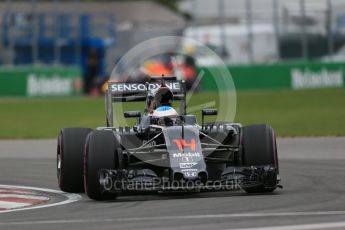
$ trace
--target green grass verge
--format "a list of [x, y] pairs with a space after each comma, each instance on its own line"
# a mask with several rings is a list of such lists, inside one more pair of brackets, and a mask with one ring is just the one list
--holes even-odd
[[270, 124], [275, 129], [278, 136], [345, 136], [345, 89], [323, 89], [321, 90], [287, 91], [275, 92], [247, 93], [239, 93], [238, 108], [236, 119], [243, 124], [264, 123]]
[[[269, 124], [274, 127], [278, 136], [345, 136], [345, 89], [319, 89], [317, 90], [288, 91], [250, 92], [241, 92], [237, 94], [237, 111], [235, 121], [246, 125], [250, 124], [265, 123]], [[103, 126], [105, 121], [104, 102], [103, 98], [96, 98], [80, 97], [78, 98], [58, 98], [36, 99], [26, 99], [4, 98], [0, 99], [0, 138], [55, 138], [62, 127], [92, 127]], [[189, 106], [200, 104], [209, 101], [215, 97], [214, 93], [202, 93], [194, 95]], [[136, 103], [132, 103], [127, 105], [125, 109], [131, 110], [136, 109], [142, 109], [143, 105]]]

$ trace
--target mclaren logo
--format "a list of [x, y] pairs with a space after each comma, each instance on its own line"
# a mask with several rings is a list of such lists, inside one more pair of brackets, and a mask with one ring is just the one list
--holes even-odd
[[201, 154], [198, 152], [190, 152], [184, 153], [178, 152], [180, 153], [173, 153], [173, 157], [175, 158], [190, 157], [201, 157]]
[[180, 168], [184, 169], [189, 168], [190, 168], [196, 165], [198, 163], [180, 163]]

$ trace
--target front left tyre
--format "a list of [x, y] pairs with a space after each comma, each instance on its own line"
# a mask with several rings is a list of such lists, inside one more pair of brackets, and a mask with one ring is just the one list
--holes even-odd
[[58, 184], [61, 190], [65, 192], [75, 193], [84, 192], [83, 175], [83, 160], [85, 144], [86, 139], [88, 135], [92, 130], [88, 128], [66, 128], [61, 130], [58, 137], [57, 150], [57, 172]]
[[100, 170], [106, 169], [111, 170], [122, 169], [123, 165], [123, 161], [121, 147], [113, 132], [108, 130], [97, 130], [92, 132], [88, 138], [86, 145], [84, 159], [84, 179], [85, 191], [88, 197], [94, 200], [111, 200], [116, 198], [118, 194], [105, 191], [100, 182]]

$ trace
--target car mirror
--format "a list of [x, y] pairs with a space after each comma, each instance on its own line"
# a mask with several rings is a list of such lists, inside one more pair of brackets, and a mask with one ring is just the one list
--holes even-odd
[[218, 114], [218, 111], [215, 109], [202, 109], [202, 126], [204, 126], [204, 116], [213, 116]]
[[202, 115], [205, 116], [217, 115], [218, 113], [216, 109], [202, 109]]
[[128, 111], [124, 112], [124, 117], [127, 118], [140, 118], [141, 116], [141, 112], [139, 111]]

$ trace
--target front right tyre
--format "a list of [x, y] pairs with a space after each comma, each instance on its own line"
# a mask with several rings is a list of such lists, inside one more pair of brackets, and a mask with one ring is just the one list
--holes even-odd
[[249, 167], [254, 166], [268, 166], [275, 168], [276, 172], [273, 176], [274, 178], [269, 179], [269, 184], [262, 184], [252, 187], [244, 188], [245, 191], [249, 193], [265, 193], [272, 192], [276, 189], [277, 183], [277, 178], [279, 171], [277, 150], [276, 143], [276, 139], [274, 131], [271, 126], [265, 125], [251, 125], [243, 128], [242, 147], [243, 145], [243, 156], [242, 160], [245, 166]]

